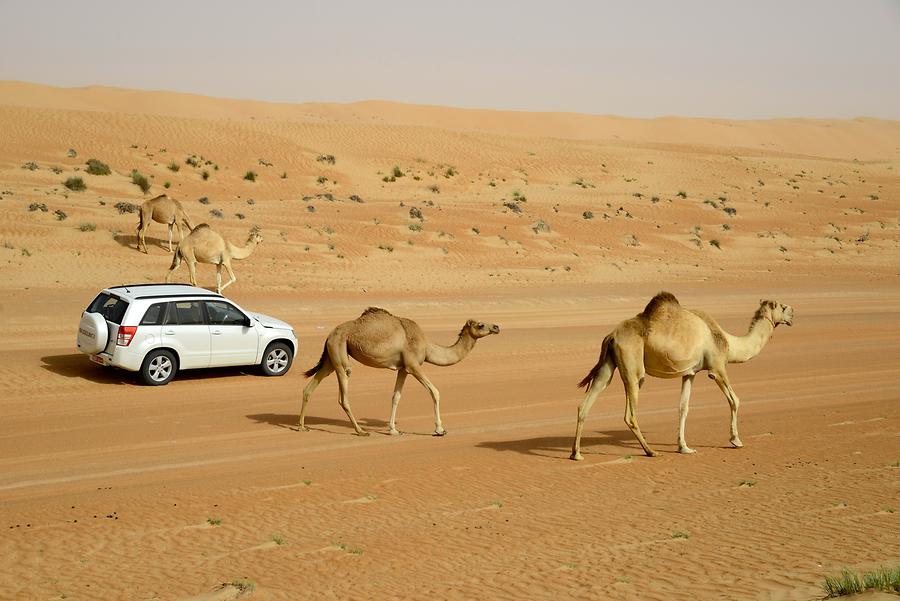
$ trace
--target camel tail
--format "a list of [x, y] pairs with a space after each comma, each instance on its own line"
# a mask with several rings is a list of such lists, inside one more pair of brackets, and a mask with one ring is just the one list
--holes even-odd
[[313, 367], [305, 372], [304, 371], [304, 375], [307, 379], [314, 375], [324, 366], [325, 362], [329, 360], [327, 351], [327, 347], [323, 347], [323, 351], [321, 356], [317, 364]]
[[170, 266], [170, 272], [174, 271], [180, 266], [182, 258], [181, 254], [180, 243], [174, 250], [172, 262]]
[[614, 335], [610, 334], [604, 338], [601, 348], [600, 356], [596, 364], [591, 370], [578, 384], [578, 388], [583, 388], [592, 386], [601, 370], [610, 369], [609, 373], [605, 374], [607, 382], [616, 367], [614, 350], [612, 344]]

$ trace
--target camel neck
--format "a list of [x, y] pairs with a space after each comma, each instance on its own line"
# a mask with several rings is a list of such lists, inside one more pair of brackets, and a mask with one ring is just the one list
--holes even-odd
[[458, 340], [451, 347], [446, 347], [429, 342], [426, 351], [426, 362], [441, 366], [446, 366], [456, 364], [467, 356], [474, 346], [476, 341], [467, 331], [460, 334]]
[[249, 240], [245, 246], [241, 247], [228, 243], [231, 258], [239, 260], [246, 258], [254, 251], [257, 244]]
[[760, 353], [774, 332], [774, 324], [767, 316], [760, 316], [751, 322], [748, 332], [743, 336], [726, 335], [729, 347], [728, 358], [728, 363], [738, 363], [748, 361]]

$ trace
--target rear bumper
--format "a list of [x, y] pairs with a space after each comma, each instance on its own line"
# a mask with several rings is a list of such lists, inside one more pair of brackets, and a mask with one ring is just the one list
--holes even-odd
[[143, 360], [143, 356], [132, 352], [128, 352], [128, 347], [122, 347], [116, 346], [112, 353], [104, 352], [88, 356], [91, 361], [100, 365], [116, 367], [129, 371], [139, 371]]

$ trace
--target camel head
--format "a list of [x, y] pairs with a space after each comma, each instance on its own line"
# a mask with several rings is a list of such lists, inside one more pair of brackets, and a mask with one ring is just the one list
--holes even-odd
[[757, 314], [771, 321], [774, 327], [781, 324], [791, 326], [793, 321], [793, 307], [780, 303], [777, 301], [760, 299], [760, 307]]
[[499, 334], [501, 328], [497, 325], [483, 322], [472, 319], [469, 319], [463, 329], [464, 332], [468, 332], [471, 337], [475, 339], [479, 339], [494, 334]]

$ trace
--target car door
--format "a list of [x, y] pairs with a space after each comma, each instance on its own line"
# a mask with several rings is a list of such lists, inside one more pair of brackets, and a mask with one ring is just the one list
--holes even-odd
[[248, 365], [256, 362], [259, 340], [258, 332], [247, 316], [233, 305], [226, 301], [214, 300], [205, 301], [211, 338], [211, 366]]
[[180, 361], [179, 368], [184, 369], [209, 367], [210, 363], [210, 329], [206, 322], [203, 301], [197, 300], [185, 300], [168, 302], [167, 312], [162, 327], [162, 336], [163, 344], [174, 348], [178, 353]]

